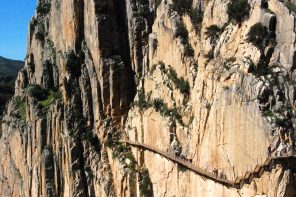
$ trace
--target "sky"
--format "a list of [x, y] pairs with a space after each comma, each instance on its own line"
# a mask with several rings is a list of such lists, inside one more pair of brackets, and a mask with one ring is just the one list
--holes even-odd
[[0, 0], [0, 55], [6, 58], [20, 60], [24, 60], [25, 56], [27, 41], [28, 24], [31, 18], [34, 14], [35, 8], [38, 0]]

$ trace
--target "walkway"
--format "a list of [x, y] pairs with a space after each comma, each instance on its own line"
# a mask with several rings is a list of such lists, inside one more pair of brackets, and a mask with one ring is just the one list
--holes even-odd
[[265, 171], [270, 171], [272, 168], [272, 166], [278, 163], [286, 163], [284, 164], [291, 166], [289, 165], [295, 166], [296, 162], [296, 156], [285, 156], [268, 158], [264, 163], [265, 164], [257, 165], [255, 168], [252, 172], [246, 172], [244, 176], [242, 177], [238, 177], [233, 181], [234, 180], [229, 180], [226, 178], [219, 177], [218, 175], [198, 167], [185, 160], [183, 160], [179, 158], [172, 154], [163, 151], [151, 146], [146, 144], [142, 144], [137, 142], [133, 142], [129, 140], [122, 140], [122, 142], [129, 144], [129, 145], [143, 149], [145, 149], [158, 154], [185, 167], [190, 170], [204, 177], [226, 186], [229, 187], [240, 189], [242, 188], [244, 184], [250, 184], [254, 178], [260, 178]]

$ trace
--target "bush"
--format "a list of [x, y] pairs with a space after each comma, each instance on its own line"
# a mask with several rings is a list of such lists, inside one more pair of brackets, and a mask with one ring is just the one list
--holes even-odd
[[189, 95], [190, 91], [190, 87], [189, 82], [182, 77], [180, 78], [178, 78], [176, 71], [171, 68], [169, 68], [168, 72], [168, 76], [171, 81], [173, 82], [177, 89], [179, 89], [182, 94]]
[[229, 19], [235, 22], [236, 23], [241, 23], [249, 17], [250, 7], [251, 9], [249, 2], [248, 4], [248, 0], [231, 0], [231, 1], [228, 5], [227, 9], [227, 13], [229, 17]]
[[263, 110], [262, 115], [265, 117], [273, 117], [274, 115], [274, 113], [269, 109], [264, 111]]
[[30, 70], [30, 72], [34, 73], [35, 71], [35, 65], [33, 61], [29, 61], [31, 62], [28, 62], [27, 67], [28, 65], [28, 69]]
[[56, 91], [50, 90], [50, 91], [46, 99], [41, 101], [40, 103], [43, 107], [47, 108], [48, 107], [55, 101], [58, 99], [61, 99], [62, 97], [62, 93], [60, 91]]
[[66, 69], [70, 71], [74, 66], [75, 68], [76, 62], [76, 60], [77, 58], [73, 50], [70, 50], [72, 51], [66, 53], [66, 58], [67, 62], [66, 65]]
[[45, 90], [39, 85], [30, 85], [27, 89], [27, 91], [30, 96], [35, 98], [39, 100], [43, 100], [47, 98], [47, 96], [48, 92]]
[[181, 40], [181, 42], [184, 46], [184, 55], [188, 57], [192, 57], [194, 54], [194, 50], [189, 42], [188, 32], [182, 20], [178, 25], [176, 30], [175, 35], [176, 39], [178, 36]]
[[22, 99], [22, 98], [18, 96], [16, 97], [15, 98], [15, 102], [20, 114], [21, 118], [21, 119], [25, 121], [26, 119], [26, 108], [25, 104]]
[[293, 3], [289, 1], [286, 1], [286, 5], [289, 10], [295, 14], [296, 14], [296, 5]]
[[168, 71], [168, 75], [169, 79], [173, 81], [175, 83], [176, 83], [178, 79], [177, 74], [175, 70], [171, 68], [169, 68]]
[[[127, 147], [125, 143], [119, 142], [115, 142], [113, 148], [112, 156], [113, 158], [117, 158], [124, 166], [124, 168], [128, 168], [130, 170], [134, 172], [136, 171], [136, 167], [137, 163], [129, 147]], [[126, 160], [127, 159], [130, 161], [127, 165]]]
[[178, 83], [176, 85], [178, 89], [179, 89], [182, 94], [184, 94], [188, 95], [190, 92], [190, 86], [188, 81], [184, 80], [184, 79], [182, 76], [178, 81]]
[[36, 9], [38, 11], [36, 12], [44, 15], [49, 13], [51, 8], [51, 4], [49, 3], [41, 3], [43, 4], [39, 4]]
[[252, 65], [254, 66], [253, 69], [250, 70], [250, 72], [251, 72], [256, 76], [258, 77], [268, 75], [270, 71], [267, 64], [261, 60], [260, 60], [257, 65], [254, 65], [256, 66]]
[[189, 14], [191, 21], [192, 24], [196, 32], [200, 31], [202, 22], [203, 20], [203, 15], [204, 15], [203, 11], [200, 10], [196, 8], [192, 8], [194, 9], [191, 9]]
[[190, 44], [188, 42], [184, 47], [184, 55], [188, 57], [193, 57], [194, 55], [194, 50]]
[[175, 35], [176, 39], [178, 37], [182, 38], [181, 39], [182, 44], [186, 44], [188, 41], [188, 32], [182, 20], [178, 25], [176, 30]]
[[251, 42], [253, 45], [262, 50], [264, 47], [266, 40], [269, 36], [268, 33], [269, 35], [267, 28], [261, 23], [257, 23], [251, 27], [250, 30], [247, 35], [247, 41]]
[[190, 12], [192, 5], [192, 0], [173, 0], [172, 9], [181, 15], [185, 14], [189, 12]]
[[219, 36], [221, 32], [221, 28], [219, 26], [215, 25], [210, 25], [212, 26], [207, 27], [205, 33], [206, 37], [211, 39], [212, 40], [216, 40]]
[[152, 182], [151, 182], [149, 174], [148, 169], [144, 168], [142, 170], [141, 168], [140, 175], [140, 192], [142, 196], [151, 196], [153, 195]]
[[35, 35], [36, 39], [42, 42], [46, 41], [45, 40], [45, 33], [41, 31], [38, 31]]
[[200, 11], [202, 10], [196, 8], [192, 8], [192, 0], [173, 0], [172, 9], [182, 16], [182, 15], [187, 14], [190, 18], [192, 24], [196, 32], [200, 30], [201, 29], [201, 25], [203, 18], [203, 11]]
[[120, 155], [121, 154], [124, 152], [127, 152], [128, 150], [128, 148], [124, 143], [120, 142], [116, 142], [114, 149], [114, 151], [112, 153], [112, 157], [114, 158], [118, 158]]
[[144, 88], [141, 88], [138, 92], [138, 101], [136, 101], [135, 100], [134, 105], [139, 107], [141, 110], [147, 108], [149, 108], [151, 105], [148, 100], [150, 99], [148, 97], [147, 99], [145, 93]]
[[[164, 102], [160, 103], [155, 103], [154, 107], [159, 107], [155, 110], [158, 111], [159, 111], [162, 116], [167, 117], [171, 117], [178, 121], [181, 125], [184, 125], [184, 123], [183, 123], [181, 114], [179, 113], [179, 109], [175, 107], [173, 108], [169, 108], [166, 103], [162, 103]], [[158, 102], [157, 100], [156, 102]], [[158, 104], [160, 105], [157, 105]]]
[[77, 56], [76, 55], [73, 50], [72, 50], [68, 52], [67, 51], [65, 55], [66, 57], [66, 70], [74, 76], [80, 76], [82, 62], [84, 57], [84, 53], [81, 51], [80, 50]]
[[268, 7], [268, 0], [262, 0], [261, 3], [261, 8], [264, 9], [268, 9], [269, 5]]
[[158, 112], [162, 110], [160, 109], [162, 109], [164, 105], [164, 101], [161, 99], [156, 99], [154, 100], [153, 101], [153, 105], [154, 109]]

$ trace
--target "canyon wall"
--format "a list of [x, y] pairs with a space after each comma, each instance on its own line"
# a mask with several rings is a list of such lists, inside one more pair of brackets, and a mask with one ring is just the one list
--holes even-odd
[[[206, 178], [156, 153], [129, 145], [123, 141], [128, 140], [152, 146], [180, 158], [211, 173], [216, 173], [232, 181], [265, 162], [268, 157], [284, 156], [294, 151], [295, 143], [295, 57], [295, 15], [290, 3], [276, 0], [249, 0], [250, 7], [248, 17], [239, 22], [234, 22], [226, 11], [230, 0], [189, 0], [189, 7], [179, 9], [176, 3], [183, 1], [159, 0], [39, 0], [36, 11], [29, 24], [28, 43], [25, 67], [19, 73], [16, 81], [14, 98], [10, 100], [4, 117], [1, 122], [2, 128], [0, 135], [0, 193], [4, 196], [152, 196], [158, 197], [171, 196], [247, 196], [292, 197], [296, 195], [296, 181], [295, 170], [284, 164], [277, 164], [257, 178], [237, 189]], [[250, 29], [258, 23], [265, 27], [264, 48], [256, 47], [248, 38]]]

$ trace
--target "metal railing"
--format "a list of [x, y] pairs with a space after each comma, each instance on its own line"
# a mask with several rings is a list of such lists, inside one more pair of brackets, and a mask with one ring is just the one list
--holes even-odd
[[264, 171], [270, 171], [271, 167], [275, 162], [275, 161], [285, 159], [291, 159], [296, 160], [295, 154], [294, 156], [289, 155], [285, 156], [267, 158], [263, 164], [259, 165], [256, 166], [252, 172], [246, 172], [244, 176], [242, 177], [237, 177], [234, 181], [223, 177], [218, 176], [218, 174], [214, 173], [193, 165], [193, 164], [186, 160], [180, 159], [182, 158], [177, 157], [173, 154], [160, 150], [159, 149], [149, 145], [128, 140], [120, 140], [123, 142], [135, 147], [138, 147], [142, 149], [145, 149], [158, 154], [162, 156], [183, 166], [199, 175], [229, 187], [238, 188], [236, 189], [241, 189], [244, 184], [248, 184], [251, 183], [254, 178], [260, 178]]

